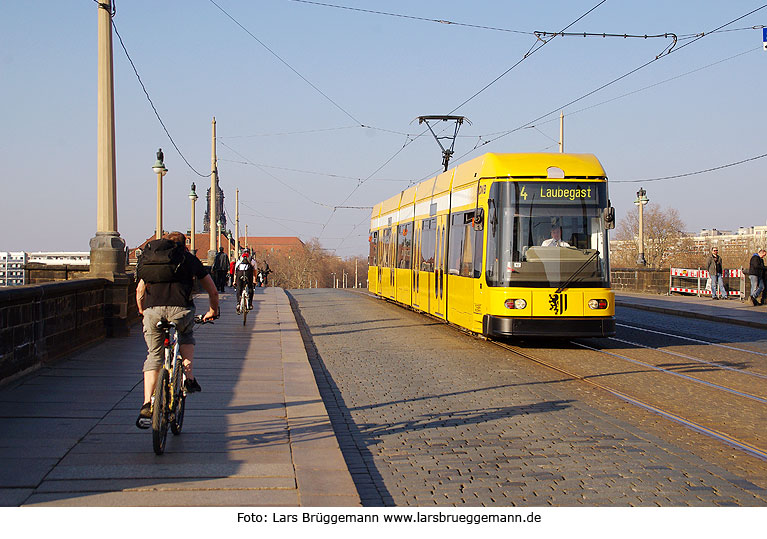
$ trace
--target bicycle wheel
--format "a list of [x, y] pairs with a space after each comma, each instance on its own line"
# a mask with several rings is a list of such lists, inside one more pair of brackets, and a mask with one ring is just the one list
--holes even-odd
[[167, 437], [168, 421], [168, 416], [167, 411], [169, 392], [169, 375], [166, 369], [161, 369], [159, 378], [155, 387], [152, 420], [153, 442], [154, 452], [159, 455], [163, 454]]
[[176, 366], [175, 371], [173, 389], [175, 396], [173, 417], [170, 423], [171, 432], [175, 435], [180, 434], [182, 429], [185, 409], [185, 397], [183, 385], [183, 368], [181, 360], [179, 359]]
[[247, 316], [248, 312], [247, 305], [248, 302], [244, 292], [241, 298], [241, 311], [243, 315], [243, 326], [247, 325], [246, 324]]

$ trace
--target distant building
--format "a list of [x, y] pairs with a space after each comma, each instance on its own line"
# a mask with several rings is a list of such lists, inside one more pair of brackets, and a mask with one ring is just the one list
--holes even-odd
[[706, 252], [713, 246], [725, 248], [750, 249], [767, 246], [767, 225], [757, 225], [749, 227], [739, 227], [736, 233], [728, 230], [708, 229], [702, 229], [699, 234], [689, 233], [685, 235], [693, 241], [697, 251]]
[[27, 256], [26, 252], [0, 252], [0, 286], [4, 287], [11, 286], [18, 286], [26, 284], [25, 272], [24, 269], [26, 264]]
[[79, 276], [88, 271], [90, 262], [90, 252], [0, 252], [0, 286], [18, 286], [58, 280], [65, 280]]

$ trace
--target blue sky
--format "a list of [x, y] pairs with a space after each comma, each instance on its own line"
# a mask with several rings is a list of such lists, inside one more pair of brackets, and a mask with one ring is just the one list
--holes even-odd
[[[578, 0], [539, 2], [495, 1], [328, 1], [351, 10], [289, 0], [202, 0], [170, 1], [118, 0], [115, 24], [162, 119], [185, 158], [204, 176], [210, 170], [210, 121], [217, 117], [219, 170], [228, 213], [233, 221], [235, 189], [240, 188], [240, 223], [253, 235], [315, 237], [342, 256], [367, 254], [368, 211], [333, 206], [369, 206], [440, 170], [441, 154], [436, 142], [414, 120], [418, 115], [454, 113], [470, 118], [455, 146], [455, 164], [486, 152], [557, 151], [559, 109], [565, 110], [565, 151], [596, 154], [610, 177], [610, 197], [620, 217], [632, 209], [638, 187], [645, 187], [652, 204], [677, 207], [689, 231], [712, 227], [727, 229], [766, 223], [764, 158], [713, 172], [668, 180], [638, 183], [619, 182], [671, 176], [717, 167], [767, 153], [763, 122], [767, 51], [762, 50], [762, 30], [750, 28], [767, 23], [767, 7], [708, 35], [713, 30], [763, 5], [759, 2]], [[86, 250], [96, 228], [96, 176], [97, 8], [93, 0], [44, 0], [0, 3], [0, 158], [4, 164], [0, 205], [0, 250]], [[115, 36], [114, 48], [119, 232], [132, 247], [154, 233], [156, 177], [151, 169], [158, 146], [165, 151], [165, 229], [189, 228], [189, 187], [194, 181], [203, 197], [210, 180], [197, 175], [171, 146]], [[680, 39], [672, 52], [586, 98], [569, 103], [653, 60], [672, 40], [557, 36], [459, 109], [455, 109], [522, 59], [536, 42], [533, 31], [559, 31], [597, 6], [567, 31], [645, 35], [675, 33]], [[436, 22], [432, 19], [499, 28], [505, 31]], [[202, 199], [197, 204], [197, 229], [202, 230]]]

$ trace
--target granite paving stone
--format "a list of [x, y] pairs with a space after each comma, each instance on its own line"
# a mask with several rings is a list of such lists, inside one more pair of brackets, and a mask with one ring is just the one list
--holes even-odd
[[319, 505], [360, 506], [360, 498], [346, 466], [317, 387], [288, 299], [282, 288], [256, 289], [256, 310], [245, 328], [233, 309], [233, 293], [222, 294], [222, 316], [212, 325], [196, 327], [195, 371], [204, 391], [188, 396], [183, 433], [179, 437], [169, 433], [165, 455], [158, 456], [153, 453], [151, 431], [136, 429], [134, 422], [143, 397], [141, 366], [147, 351], [140, 325], [132, 327], [131, 336], [111, 339], [75, 353], [0, 388], [0, 505], [95, 506], [280, 506]]

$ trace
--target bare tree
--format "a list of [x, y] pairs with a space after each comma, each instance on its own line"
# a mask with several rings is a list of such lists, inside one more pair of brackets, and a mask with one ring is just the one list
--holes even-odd
[[[675, 256], [692, 251], [692, 242], [684, 236], [685, 225], [675, 208], [666, 208], [656, 205], [649, 205], [644, 208], [643, 216], [644, 228], [644, 253], [649, 267], [656, 268], [666, 267]], [[617, 267], [635, 267], [639, 251], [638, 246], [639, 225], [638, 208], [623, 217], [619, 222], [616, 230], [617, 248], [613, 252], [612, 266]]]
[[353, 257], [342, 259], [321, 246], [318, 239], [314, 238], [301, 247], [282, 251], [256, 251], [254, 254], [260, 266], [265, 260], [273, 272], [269, 277], [270, 284], [288, 289], [294, 288], [333, 287], [333, 273], [342, 282], [344, 272], [347, 276], [347, 287], [354, 287], [354, 280], [355, 260], [362, 285], [366, 283], [368, 268], [367, 257]]

